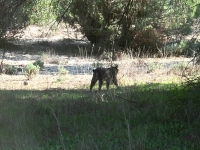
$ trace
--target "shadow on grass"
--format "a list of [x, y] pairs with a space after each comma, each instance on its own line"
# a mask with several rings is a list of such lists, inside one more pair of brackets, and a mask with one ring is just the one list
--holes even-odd
[[199, 143], [200, 137], [199, 118], [200, 112], [199, 105], [200, 94], [195, 91], [184, 88], [180, 86], [159, 84], [149, 84], [147, 85], [136, 85], [128, 87], [122, 87], [118, 89], [112, 89], [108, 91], [96, 92], [90, 92], [84, 89], [72, 90], [55, 89], [40, 91], [28, 91], [24, 90], [14, 91], [0, 91], [1, 104], [0, 115], [1, 113], [0, 124], [0, 148], [5, 149], [81, 149], [145, 149], [197, 149], [200, 147]]

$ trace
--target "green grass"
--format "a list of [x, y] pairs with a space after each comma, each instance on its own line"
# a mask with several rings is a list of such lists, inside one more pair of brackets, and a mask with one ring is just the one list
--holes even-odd
[[103, 150], [122, 150], [126, 149], [133, 150], [183, 150], [200, 149], [200, 125], [199, 121], [200, 109], [200, 95], [197, 91], [185, 88], [179, 85], [170, 84], [144, 84], [142, 85], [136, 85], [128, 87], [122, 87], [118, 89], [112, 89], [107, 92], [103, 91], [98, 93], [91, 93], [83, 89], [73, 90], [25, 91], [0, 91], [0, 149], [10, 150], [17, 149], [24, 150], [28, 149], [39, 150], [55, 150], [60, 149], [73, 150], [77, 149], [88, 150], [92, 150], [96, 149]]

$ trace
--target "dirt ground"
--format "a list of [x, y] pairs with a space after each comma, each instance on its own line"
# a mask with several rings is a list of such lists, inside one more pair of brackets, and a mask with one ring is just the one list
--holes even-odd
[[[10, 75], [2, 74], [0, 77], [0, 89], [11, 90], [22, 90], [20, 89], [29, 90], [34, 90], [57, 89], [79, 89], [83, 88], [85, 89], [89, 89], [90, 82], [92, 78], [92, 64], [94, 61], [93, 59], [87, 60], [79, 58], [73, 58], [79, 60], [79, 62], [73, 63], [73, 62], [62, 65], [56, 65], [54, 64], [52, 68], [55, 68], [59, 66], [64, 66], [68, 70], [68, 74], [66, 75], [59, 74], [58, 70], [54, 69], [50, 70], [48, 66], [52, 64], [45, 64], [46, 70], [41, 72], [30, 80], [27, 80], [27, 77], [23, 74], [14, 75]], [[186, 66], [191, 59], [187, 58], [168, 58], [170, 59], [163, 58], [157, 59], [149, 58], [144, 59], [132, 59], [121, 61], [114, 62], [119, 65], [119, 71], [118, 78], [119, 84], [125, 86], [129, 86], [138, 83], [166, 83], [173, 82], [177, 83], [184, 80], [182, 73], [184, 69], [180, 67]], [[88, 66], [80, 70], [80, 65], [82, 65], [83, 61], [89, 62], [85, 65]], [[26, 64], [29, 62], [28, 60], [25, 62], [17, 61], [18, 64]], [[16, 60], [15, 62], [9, 60], [7, 62], [16, 64]], [[24, 85], [26, 81], [27, 85]]]
[[[38, 75], [32, 79], [27, 81], [24, 75], [11, 75], [13, 76], [7, 75], [1, 75], [0, 82], [1, 82], [0, 89], [9, 90], [22, 90], [20, 89], [27, 90], [36, 90], [55, 89], [77, 89], [89, 84], [90, 82], [90, 78], [92, 78], [88, 75], [74, 75], [72, 76], [68, 75], [60, 77], [51, 75]], [[28, 85], [24, 85], [24, 81], [25, 81], [29, 84]]]
[[[89, 89], [90, 82], [92, 77], [92, 73], [93, 65], [96, 62], [104, 64], [106, 61], [99, 61], [94, 58], [89, 58], [85, 55], [73, 56], [72, 57], [67, 53], [65, 54], [65, 50], [60, 53], [52, 43], [59, 40], [61, 41], [64, 39], [73, 39], [72, 41], [73, 45], [76, 45], [76, 42], [80, 44], [80, 42], [85, 43], [83, 39], [84, 38], [81, 34], [76, 32], [72, 29], [62, 29], [55, 32], [50, 36], [45, 37], [44, 34], [46, 30], [36, 26], [29, 26], [20, 37], [18, 41], [24, 41], [24, 45], [17, 49], [7, 50], [5, 59], [3, 63], [16, 66], [24, 65], [24, 66], [31, 62], [41, 59], [42, 54], [44, 54], [51, 59], [55, 58], [60, 62], [56, 64], [54, 63], [45, 62], [45, 67], [43, 71], [42, 71], [31, 80], [27, 80], [27, 77], [23, 73], [12, 75], [0, 74], [0, 89], [11, 90], [34, 90], [57, 89], [81, 89], [79, 88]], [[183, 68], [185, 66], [189, 63], [192, 58], [187, 58], [181, 57], [177, 58], [173, 57], [169, 58], [143, 58], [145, 59], [125, 57], [125, 56], [123, 60], [113, 62], [119, 65], [119, 72], [118, 79], [120, 85], [128, 86], [137, 83], [163, 83], [171, 81], [172, 82], [178, 82], [184, 80], [182, 76]], [[61, 75], [58, 70], [58, 66], [64, 66], [68, 71], [68, 75]], [[55, 51], [54, 56], [47, 54], [47, 50], [53, 50]], [[46, 46], [44, 43], [41, 45], [33, 43], [36, 41], [42, 42], [47, 41]], [[66, 51], [71, 51], [71, 47], [67, 47]], [[20, 45], [20, 42], [19, 43], [15, 45]]]

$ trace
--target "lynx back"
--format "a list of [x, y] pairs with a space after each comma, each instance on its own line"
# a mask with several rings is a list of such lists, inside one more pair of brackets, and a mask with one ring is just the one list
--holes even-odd
[[99, 90], [100, 92], [103, 84], [103, 81], [106, 81], [106, 87], [108, 91], [110, 83], [114, 83], [116, 86], [117, 88], [118, 86], [117, 78], [118, 70], [118, 66], [113, 66], [115, 67], [111, 66], [113, 67], [107, 68], [99, 67], [95, 69], [93, 69], [93, 75], [90, 86], [90, 90], [91, 92], [94, 85], [95, 85], [98, 80], [99, 82]]

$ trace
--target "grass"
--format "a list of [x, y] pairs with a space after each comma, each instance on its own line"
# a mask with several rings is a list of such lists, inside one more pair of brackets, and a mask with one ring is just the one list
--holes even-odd
[[[0, 90], [0, 149], [3, 150], [61, 150], [92, 150], [96, 149], [101, 150], [179, 150], [200, 150], [200, 126], [199, 121], [200, 117], [200, 105], [199, 101], [200, 97], [199, 90], [184, 88], [180, 83], [180, 77], [184, 70], [185, 75], [199, 73], [199, 68], [194, 68], [185, 64], [178, 64], [170, 69], [160, 63], [160, 59], [149, 59], [148, 55], [143, 57], [148, 59], [139, 59], [139, 53], [134, 55], [133, 52], [128, 50], [128, 55], [122, 55], [122, 60], [119, 64], [121, 74], [120, 77], [122, 87], [118, 89], [114, 88], [108, 91], [96, 92], [91, 93], [87, 90], [89, 86], [73, 90], [66, 90], [56, 85], [56, 90], [32, 90], [31, 80], [27, 86], [20, 86], [19, 90]], [[100, 48], [97, 53], [93, 53], [93, 48], [87, 46], [79, 47], [75, 44], [68, 44], [66, 49], [66, 44], [71, 42], [67, 39], [58, 42], [53, 49], [46, 52], [41, 53], [40, 61], [49, 64], [65, 65], [69, 63], [67, 59], [58, 56], [54, 49], [59, 50], [65, 55], [74, 56], [90, 59], [94, 61], [90, 55], [99, 55], [98, 61], [93, 63], [94, 66], [101, 66], [104, 61], [110, 53], [109, 51], [105, 56], [100, 54], [99, 51], [104, 49]], [[51, 88], [54, 86], [49, 86], [47, 82], [48, 78], [38, 78], [37, 82], [33, 79], [34, 85], [43, 85]], [[64, 83], [65, 87], [72, 82], [64, 82], [65, 77], [60, 75], [55, 80], [56, 84]], [[41, 47], [47, 47], [52, 45], [48, 42], [37, 42], [36, 52]], [[14, 86], [13, 81], [9, 82], [5, 79], [4, 83], [6, 87]], [[169, 78], [165, 79], [163, 74], [173, 75], [169, 84]], [[64, 68], [60, 68], [59, 74], [66, 74]], [[158, 83], [152, 83], [154, 77]], [[176, 79], [178, 85], [173, 83]], [[132, 60], [129, 64], [127, 59]], [[163, 53], [163, 57], [168, 54]], [[31, 47], [27, 49], [32, 51]], [[26, 49], [28, 45], [24, 45]], [[91, 48], [91, 52], [87, 51]], [[20, 89], [22, 88], [31, 90]]]
[[112, 89], [108, 92], [104, 91], [97, 93], [90, 93], [84, 89], [74, 90], [67, 90], [31, 91], [26, 90], [22, 91], [0, 91], [1, 106], [0, 111], [0, 149], [10, 150], [15, 149], [53, 150], [60, 149], [72, 150], [77, 149], [112, 149], [119, 150], [123, 149], [136, 150], [145, 150], [160, 149], [165, 150], [199, 149], [200, 132], [199, 117], [200, 108], [199, 103], [200, 93], [190, 89], [184, 88], [182, 86], [173, 84], [141, 84], [127, 87], [122, 87], [118, 89]]
[[[173, 74], [180, 73], [185, 69], [184, 65], [176, 66], [169, 70], [164, 70], [164, 66], [157, 63], [150, 63], [149, 60], [138, 59], [138, 61], [130, 63], [120, 64], [121, 78], [121, 87], [117, 89], [113, 88], [107, 92], [105, 91], [92, 93], [87, 90], [89, 86], [80, 88], [76, 90], [59, 89], [47, 90], [0, 90], [0, 149], [10, 150], [17, 149], [24, 150], [28, 149], [33, 150], [71, 150], [79, 149], [86, 150], [92, 150], [96, 149], [101, 150], [122, 150], [126, 149], [133, 150], [181, 150], [200, 149], [200, 135], [199, 114], [200, 110], [199, 103], [200, 95], [198, 90], [185, 88], [179, 82], [173, 83], [163, 79], [163, 73]], [[44, 53], [41, 58], [45, 63], [66, 64], [60, 62], [59, 57], [54, 53], [49, 51], [49, 53]], [[62, 66], [59, 71], [60, 75], [56, 80], [57, 85], [64, 81], [62, 74], [67, 74]], [[151, 83], [154, 74], [156, 79], [161, 79], [162, 83], [156, 80], [157, 83]], [[151, 80], [146, 83], [141, 81], [147, 76]], [[84, 49], [80, 49], [81, 56], [85, 56]], [[98, 62], [93, 64], [98, 66], [102, 62]], [[185, 71], [190, 73], [192, 68]], [[129, 77], [126, 81], [125, 74]], [[198, 73], [198, 68], [194, 69]], [[134, 81], [138, 84], [133, 85]], [[140, 67], [144, 70], [142, 73]], [[39, 83], [42, 84], [42, 78]]]

